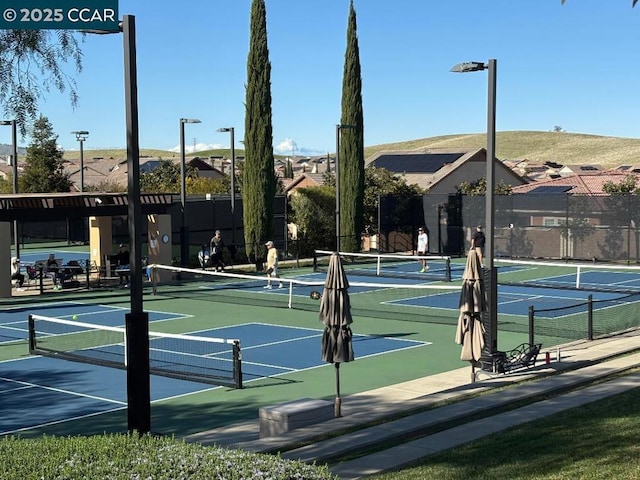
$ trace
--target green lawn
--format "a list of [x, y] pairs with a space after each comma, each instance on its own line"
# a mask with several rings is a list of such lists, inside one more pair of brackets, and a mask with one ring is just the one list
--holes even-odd
[[440, 480], [497, 479], [519, 480], [558, 479], [640, 479], [640, 467], [640, 388], [636, 388], [628, 392], [520, 426], [450, 450], [424, 458], [417, 466], [397, 472], [383, 474], [373, 477], [378, 480], [436, 479]]

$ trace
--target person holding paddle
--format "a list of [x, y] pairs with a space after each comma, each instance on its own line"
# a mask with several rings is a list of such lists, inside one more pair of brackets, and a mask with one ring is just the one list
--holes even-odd
[[[268, 280], [267, 281], [267, 285], [263, 288], [268, 289], [272, 288], [271, 282], [272, 278], [278, 278], [278, 254], [277, 250], [274, 245], [274, 242], [270, 240], [265, 245], [267, 248], [267, 268], [266, 272]], [[283, 288], [282, 282], [279, 282], [279, 288]]]

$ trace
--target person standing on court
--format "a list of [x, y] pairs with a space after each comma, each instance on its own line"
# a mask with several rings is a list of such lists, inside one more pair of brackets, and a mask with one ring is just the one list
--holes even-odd
[[[267, 268], [266, 272], [267, 276], [267, 285], [263, 288], [268, 289], [272, 289], [272, 278], [278, 278], [278, 254], [277, 250], [274, 245], [274, 242], [270, 240], [265, 245], [268, 251], [267, 254]], [[282, 282], [279, 282], [279, 288], [283, 288]]]
[[[417, 242], [417, 252], [419, 256], [426, 256], [428, 251], [428, 235], [424, 227], [419, 227], [418, 231]], [[424, 258], [420, 258], [419, 261], [422, 267], [419, 273], [424, 273], [430, 268], [427, 264], [427, 260]]]
[[210, 262], [213, 267], [215, 271], [220, 272], [224, 271], [223, 253], [224, 243], [221, 234], [220, 230], [216, 230], [214, 235], [210, 241], [210, 249], [209, 253], [210, 257]]
[[130, 253], [126, 248], [126, 244], [119, 244], [119, 251], [115, 256], [116, 266], [115, 270], [119, 277], [119, 285], [126, 287], [129, 285], [130, 277], [129, 273], [130, 269]]
[[486, 239], [484, 234], [482, 225], [478, 225], [476, 228], [476, 232], [473, 235], [471, 241], [471, 249], [475, 249], [481, 264], [484, 268], [483, 257]]

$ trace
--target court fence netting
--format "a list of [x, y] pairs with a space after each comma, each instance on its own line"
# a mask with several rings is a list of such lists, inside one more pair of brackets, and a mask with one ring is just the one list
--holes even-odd
[[587, 340], [592, 340], [616, 334], [640, 327], [640, 312], [638, 308], [638, 302], [640, 302], [640, 292], [613, 298], [594, 300], [592, 294], [588, 295], [587, 300], [570, 306], [543, 309], [530, 306], [528, 315], [530, 343], [543, 343], [548, 346], [559, 345], [568, 341]]
[[[175, 334], [156, 332], [149, 332], [149, 361], [151, 374], [210, 384], [235, 388], [242, 388], [242, 376], [240, 342], [236, 339], [223, 339], [184, 334]], [[115, 327], [36, 315], [29, 315], [29, 352], [33, 354], [123, 369], [127, 368], [127, 340], [126, 329], [122, 327]]]
[[[434, 255], [415, 255], [408, 253], [403, 254], [375, 253], [361, 253], [339, 252], [344, 267], [347, 272], [354, 275], [396, 278], [404, 278], [420, 280], [451, 281], [451, 260], [450, 256]], [[329, 264], [330, 257], [335, 252], [323, 250], [315, 250], [313, 261], [314, 272], [326, 272]], [[420, 261], [424, 261], [428, 268], [423, 272]]]
[[[155, 264], [150, 266], [154, 294], [172, 297], [263, 307], [283, 308], [318, 312], [326, 275], [306, 269], [291, 271], [280, 269], [281, 277], [271, 279], [271, 289], [266, 289], [268, 278], [265, 274], [218, 272]], [[354, 281], [352, 275], [347, 271], [350, 286], [348, 290], [352, 314], [374, 318], [456, 325], [461, 285], [424, 283], [419, 283], [411, 279], [392, 279], [379, 277], [372, 282]], [[434, 309], [426, 309], [428, 298], [438, 306]]]
[[495, 258], [495, 264], [498, 268], [499, 276], [498, 283], [504, 285], [518, 285], [534, 287], [547, 287], [565, 289], [575, 289], [587, 291], [601, 292], [636, 293], [640, 292], [640, 266], [597, 263], [550, 261], [520, 260]]
[[[591, 330], [595, 336], [610, 334], [640, 325], [639, 309], [640, 289], [632, 294], [624, 292], [632, 286], [613, 286], [605, 284], [588, 285], [581, 273], [580, 288], [576, 288], [577, 265], [552, 265], [550, 274], [549, 265], [541, 265], [537, 261], [518, 265], [500, 266], [499, 285], [515, 284], [527, 287], [523, 292], [540, 306], [546, 298], [535, 300], [538, 296], [550, 295], [545, 289], [551, 286], [589, 293], [590, 289], [607, 292], [607, 300], [591, 300], [591, 308], [585, 298], [559, 308], [535, 308], [524, 305], [519, 313], [498, 313], [498, 327], [500, 331], [518, 333], [543, 339], [544, 344], [550, 346], [588, 337]], [[244, 274], [159, 265], [151, 265], [154, 295], [254, 306], [292, 309], [318, 312], [326, 275], [308, 270], [304, 273], [282, 270], [285, 276], [271, 279], [271, 289], [266, 289], [268, 277], [259, 273]], [[372, 282], [357, 281], [358, 275], [347, 269], [348, 288], [352, 315], [374, 318], [456, 326], [458, 320], [461, 283], [456, 282], [419, 282], [413, 279], [392, 278], [380, 276], [372, 278]], [[549, 282], [554, 275], [556, 282]]]

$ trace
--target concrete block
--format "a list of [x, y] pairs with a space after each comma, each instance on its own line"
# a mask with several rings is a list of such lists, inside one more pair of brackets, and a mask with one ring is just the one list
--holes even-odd
[[306, 398], [265, 407], [259, 408], [259, 424], [260, 438], [279, 435], [295, 429], [318, 423], [334, 418], [335, 415], [333, 402]]

